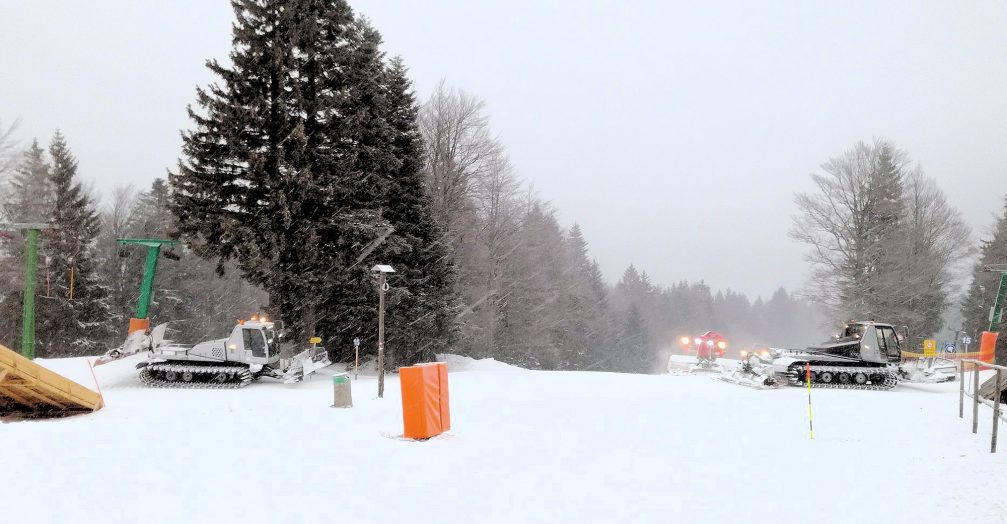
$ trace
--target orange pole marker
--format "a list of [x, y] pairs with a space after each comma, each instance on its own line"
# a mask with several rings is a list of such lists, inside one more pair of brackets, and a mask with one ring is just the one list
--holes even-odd
[[811, 378], [810, 361], [806, 365], [806, 374], [805, 379], [807, 384], [808, 400], [809, 433], [810, 440], [813, 440], [814, 436], [813, 429], [813, 416], [811, 398]]
[[140, 331], [146, 332], [148, 330], [150, 322], [148, 318], [139, 319], [135, 318], [130, 318], [129, 325], [128, 334], [131, 334], [135, 332]]
[[[995, 349], [998, 336], [998, 332], [991, 332], [985, 331], [981, 333], [980, 343], [979, 360], [992, 364], [995, 363]], [[982, 369], [990, 369], [985, 367]]]

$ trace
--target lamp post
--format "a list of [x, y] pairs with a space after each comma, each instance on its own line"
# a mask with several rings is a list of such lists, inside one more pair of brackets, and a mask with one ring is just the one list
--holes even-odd
[[388, 287], [386, 280], [386, 274], [395, 272], [391, 266], [387, 265], [375, 265], [370, 271], [378, 273], [379, 279], [379, 314], [378, 318], [379, 322], [378, 331], [378, 397], [383, 399], [384, 381], [384, 315], [385, 301], [384, 294]]
[[361, 340], [358, 336], [353, 339], [354, 350], [355, 348], [354, 371], [354, 380], [358, 380], [359, 364], [359, 349]]

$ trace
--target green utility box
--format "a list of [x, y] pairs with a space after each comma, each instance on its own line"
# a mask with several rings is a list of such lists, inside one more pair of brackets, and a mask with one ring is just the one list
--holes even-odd
[[351, 382], [346, 372], [333, 375], [334, 402], [331, 407], [346, 408], [352, 407]]

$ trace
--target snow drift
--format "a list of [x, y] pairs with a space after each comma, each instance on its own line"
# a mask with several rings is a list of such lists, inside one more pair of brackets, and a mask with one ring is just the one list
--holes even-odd
[[[332, 384], [326, 375], [292, 386], [265, 379], [241, 390], [160, 390], [140, 387], [129, 359], [97, 368], [107, 405], [101, 412], [58, 421], [8, 423], [0, 427], [0, 445], [8, 450], [0, 476], [6, 520], [37, 522], [358, 522], [576, 522], [949, 522], [991, 523], [1004, 521], [1007, 457], [989, 454], [989, 409], [983, 408], [979, 435], [971, 435], [969, 424], [957, 418], [957, 384], [899, 386], [893, 392], [814, 390], [815, 440], [808, 440], [806, 391], [797, 387], [757, 392], [703, 376], [636, 375], [609, 373], [526, 371], [494, 361], [444, 355], [451, 372], [452, 431], [425, 442], [403, 441], [397, 376], [387, 377], [385, 399], [377, 399], [375, 377], [362, 375], [353, 382], [353, 409], [330, 409]], [[44, 364], [86, 385], [92, 381], [82, 359], [48, 360]]]

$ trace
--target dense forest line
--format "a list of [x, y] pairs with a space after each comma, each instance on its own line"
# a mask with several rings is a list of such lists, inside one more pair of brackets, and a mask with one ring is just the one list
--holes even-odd
[[[682, 282], [666, 287], [653, 284], [645, 272], [630, 266], [616, 284], [606, 283], [579, 226], [563, 228], [550, 205], [529, 192], [507, 166], [506, 171], [471, 177], [472, 190], [465, 193], [466, 228], [449, 230], [468, 240], [452, 242], [458, 277], [455, 283], [461, 301], [456, 316], [460, 333], [451, 351], [539, 368], [644, 371], [658, 370], [679, 335], [717, 329], [745, 345], [756, 342], [797, 345], [819, 336], [812, 306], [781, 289], [766, 301], [730, 291], [716, 292], [705, 284]], [[169, 184], [158, 178], [142, 192], [126, 186], [101, 197], [88, 190], [64, 137], [57, 133], [47, 150], [34, 141], [12, 165], [3, 209], [7, 222], [48, 222], [54, 229], [41, 235], [38, 312], [38, 351], [41, 356], [94, 355], [122, 341], [127, 321], [135, 312], [145, 252], [116, 244], [117, 238], [165, 238], [175, 234]], [[171, 320], [188, 341], [221, 336], [236, 319], [270, 308], [268, 294], [245, 281], [232, 263], [220, 275], [216, 262], [199, 257], [186, 246], [165, 251], [159, 264], [152, 313], [155, 322]], [[24, 260], [23, 237], [15, 235], [3, 243], [2, 342], [13, 347], [19, 338]], [[502, 197], [486, 190], [481, 185], [503, 175], [511, 189]], [[401, 334], [389, 329], [389, 347], [401, 344]], [[60, 249], [79, 251], [75, 257], [56, 258]], [[55, 184], [55, 166], [62, 166], [64, 183]], [[74, 272], [74, 298], [70, 299], [70, 271]], [[467, 94], [440, 94], [467, 101]], [[497, 202], [496, 213], [487, 213], [492, 201]], [[428, 117], [432, 103], [423, 105]], [[362, 300], [372, 299], [373, 288]]]

